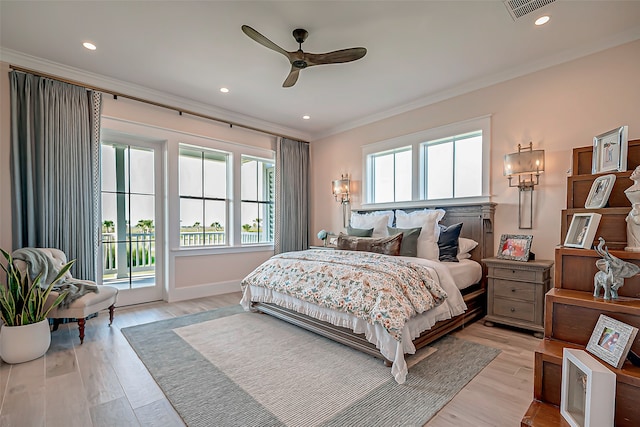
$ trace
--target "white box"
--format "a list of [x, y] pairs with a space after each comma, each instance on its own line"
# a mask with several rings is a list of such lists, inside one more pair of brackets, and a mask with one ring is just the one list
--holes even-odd
[[608, 368], [583, 350], [565, 348], [563, 354], [561, 403], [560, 411], [565, 420], [573, 427], [614, 427], [615, 406], [616, 375]]

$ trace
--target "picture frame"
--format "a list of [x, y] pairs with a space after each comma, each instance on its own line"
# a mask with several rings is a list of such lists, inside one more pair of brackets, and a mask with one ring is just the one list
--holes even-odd
[[595, 213], [575, 213], [573, 216], [564, 241], [564, 246], [569, 247], [588, 249], [592, 246], [596, 232], [600, 222], [601, 214]]
[[603, 365], [583, 350], [564, 348], [563, 353], [560, 413], [572, 427], [584, 427], [609, 426], [613, 427], [615, 414], [616, 375], [609, 369]]
[[602, 360], [619, 369], [621, 368], [634, 341], [638, 332], [638, 328], [632, 326], [602, 314], [601, 314], [585, 349]]
[[585, 204], [585, 208], [590, 209], [599, 209], [605, 207], [607, 203], [613, 187], [617, 177], [614, 173], [597, 177], [593, 182]]
[[326, 238], [324, 242], [324, 246], [326, 247], [333, 248], [337, 248], [338, 235], [328, 233]]
[[609, 171], [617, 171], [621, 172], [627, 170], [628, 133], [628, 126], [622, 126], [594, 137], [592, 168], [592, 173], [597, 174]]
[[519, 261], [528, 261], [530, 256], [533, 236], [531, 235], [521, 235], [503, 234], [501, 237], [497, 255], [496, 258]]

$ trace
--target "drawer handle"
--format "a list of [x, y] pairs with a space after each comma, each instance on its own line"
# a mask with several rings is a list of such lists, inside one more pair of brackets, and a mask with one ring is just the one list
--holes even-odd
[[516, 274], [515, 270], [512, 270], [512, 274]]
[[511, 292], [516, 292], [516, 290], [517, 289], [513, 288], [512, 287]]
[[513, 308], [510, 308], [511, 313], [512, 312], [515, 312], [515, 308], [511, 307]]

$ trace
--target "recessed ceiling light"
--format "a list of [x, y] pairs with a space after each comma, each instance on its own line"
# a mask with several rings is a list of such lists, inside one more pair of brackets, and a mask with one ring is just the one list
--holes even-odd
[[86, 49], [92, 50], [96, 50], [96, 46], [93, 44], [89, 42], [84, 42], [83, 45]]
[[540, 26], [546, 24], [550, 19], [550, 17], [546, 15], [540, 17], [535, 21], [535, 25]]
[[221, 87], [223, 88], [220, 88], [220, 92], [224, 93], [228, 93], [229, 91], [229, 89], [225, 87]]
[[310, 118], [310, 116], [308, 115], [304, 115], [302, 118], [305, 120], [309, 120]]

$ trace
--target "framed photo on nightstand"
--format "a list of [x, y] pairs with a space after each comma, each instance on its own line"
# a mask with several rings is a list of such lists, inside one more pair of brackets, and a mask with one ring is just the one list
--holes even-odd
[[337, 248], [338, 236], [339, 235], [329, 234], [328, 234], [326, 239], [325, 240], [325, 247], [330, 248]]
[[501, 237], [500, 244], [496, 258], [501, 259], [520, 261], [528, 261], [529, 259], [533, 235], [519, 235], [503, 234]]

